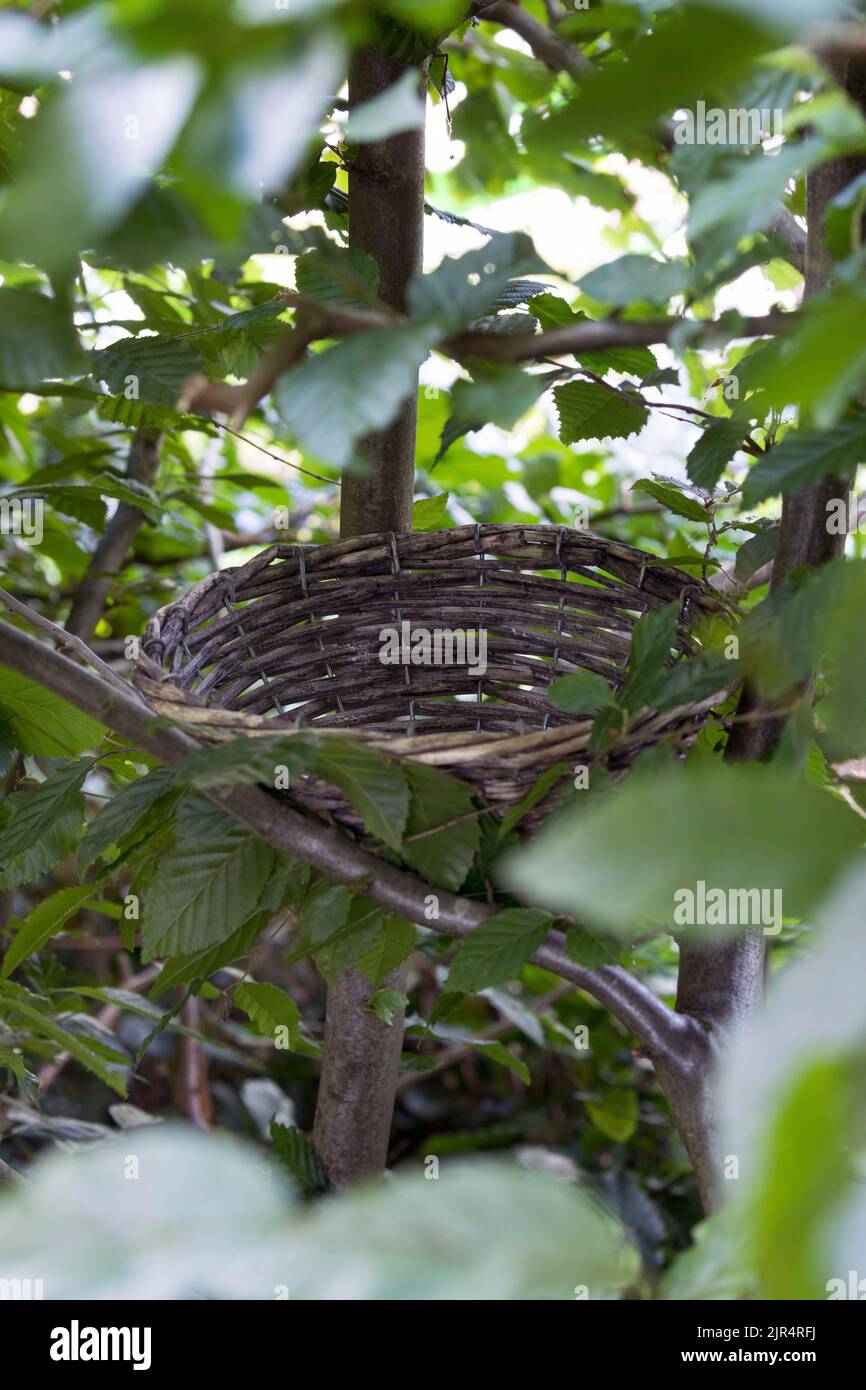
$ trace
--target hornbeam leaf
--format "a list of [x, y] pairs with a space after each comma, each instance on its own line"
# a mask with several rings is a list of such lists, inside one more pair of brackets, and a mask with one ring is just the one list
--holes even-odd
[[35, 790], [15, 792], [3, 804], [9, 815], [0, 836], [0, 882], [7, 888], [34, 880], [72, 852], [77, 841], [84, 815], [84, 803], [81, 786], [92, 763], [88, 760], [71, 765], [54, 773]]
[[[195, 807], [187, 808], [185, 821], [179, 811], [177, 844], [164, 858], [142, 904], [142, 933], [143, 959], [150, 960], [157, 955], [187, 955], [227, 940], [254, 913], [276, 861], [276, 852], [215, 807], [211, 817], [202, 809], [197, 821]], [[196, 835], [192, 830], [200, 822], [210, 833]]]
[[490, 917], [470, 933], [459, 950], [451, 966], [445, 987], [448, 993], [463, 993], [476, 992], [491, 985], [503, 983], [516, 977], [527, 959], [534, 953], [547, 936], [553, 921], [548, 913], [536, 909], [511, 908]]
[[748, 425], [733, 419], [720, 419], [709, 424], [689, 453], [687, 460], [687, 471], [690, 481], [698, 487], [711, 492], [748, 433]]
[[36, 952], [61, 930], [66, 921], [93, 895], [93, 888], [88, 885], [61, 889], [39, 904], [30, 912], [26, 920], [17, 924], [17, 929], [4, 957], [1, 974], [4, 979], [25, 959]]
[[89, 825], [80, 845], [77, 858], [78, 868], [81, 873], [141, 820], [157, 800], [171, 791], [174, 784], [173, 772], [161, 768], [125, 786], [109, 801]]
[[637, 400], [604, 385], [589, 381], [574, 381], [554, 389], [554, 395], [560, 423], [560, 440], [566, 444], [587, 440], [613, 438], [627, 438], [639, 432], [648, 419], [648, 410]]
[[261, 1035], [275, 1040], [278, 1029], [285, 1029], [288, 1042], [288, 1050], [315, 1055], [321, 1051], [320, 1047], [306, 1039], [300, 1033], [301, 1015], [297, 1004], [283, 989], [271, 983], [256, 983], [244, 981], [235, 989], [233, 1003], [247, 1014]]
[[[611, 795], [542, 829], [532, 844], [509, 856], [502, 877], [511, 889], [553, 911], [563, 911], [633, 940], [637, 925], [650, 921], [672, 928], [679, 894], [684, 888], [697, 894], [699, 883], [728, 895], [746, 889], [781, 893], [785, 918], [809, 913], [846, 868], [863, 851], [864, 821], [837, 798], [764, 766], [722, 764], [717, 760], [632, 776]], [[729, 927], [696, 926], [694, 930], [705, 933], [742, 930], [732, 923]], [[623, 874], [622, 864], [640, 865], [640, 873]]]
[[412, 318], [421, 321], [435, 321], [444, 333], [455, 333], [492, 311], [515, 277], [537, 273], [550, 273], [550, 269], [537, 254], [530, 238], [521, 232], [495, 235], [485, 246], [457, 258], [447, 258], [432, 272], [426, 275], [416, 274], [410, 283], [408, 297]]
[[313, 354], [293, 370], [282, 375], [273, 394], [280, 416], [303, 448], [317, 458], [341, 468], [350, 462], [357, 441], [391, 423], [404, 402], [416, 389], [418, 369], [425, 360], [437, 334], [428, 326], [379, 329], [353, 337], [322, 353]]
[[23, 752], [37, 756], [56, 757], [71, 756], [98, 745], [105, 732], [104, 727], [68, 703], [16, 671], [0, 665], [0, 710], [10, 724], [13, 738]]
[[3, 330], [0, 340], [0, 385], [7, 388], [33, 386], [46, 379], [70, 376], [81, 368], [84, 356], [74, 327], [68, 314], [57, 301], [38, 293], [0, 287], [0, 320]]
[[794, 429], [749, 472], [743, 491], [743, 507], [748, 508], [780, 492], [785, 495], [817, 482], [828, 474], [844, 478], [866, 455], [866, 411], [856, 411], [828, 430]]

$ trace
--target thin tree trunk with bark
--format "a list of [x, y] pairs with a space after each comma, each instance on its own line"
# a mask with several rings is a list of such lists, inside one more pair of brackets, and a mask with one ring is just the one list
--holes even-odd
[[[746, 1017], [761, 1000], [767, 947], [762, 933], [749, 933], [730, 942], [707, 946], [686, 939], [681, 945], [676, 1010], [699, 1020], [715, 1039], [722, 1040], [726, 1030]], [[772, 591], [797, 568], [821, 566], [841, 554], [845, 539], [827, 530], [827, 501], [846, 496], [851, 479], [832, 477], [784, 497], [779, 542], [770, 585]], [[830, 161], [807, 176], [807, 228], [804, 295], [808, 296], [824, 289], [833, 268], [824, 238], [823, 215], [830, 200], [866, 169], [866, 161], [859, 157]], [[775, 751], [785, 726], [784, 716], [773, 717], [774, 703], [765, 701], [748, 685], [742, 694], [725, 754], [729, 762], [765, 760]], [[672, 1101], [675, 1121], [690, 1149], [689, 1136], [716, 1174], [709, 1200], [715, 1205], [721, 1189], [720, 1155], [714, 1154], [716, 1122], [711, 1094], [713, 1065], [709, 1057], [702, 1076], [699, 1072], [690, 1094], [684, 1091], [681, 1107]], [[866, 98], [866, 75], [847, 63], [834, 74], [861, 106]]]
[[[332, 1182], [338, 1186], [383, 1173], [386, 1160], [403, 1037], [403, 1010], [397, 1010], [389, 1027], [368, 1009], [374, 988], [360, 971], [351, 967], [328, 991], [323, 1063], [313, 1133], [314, 1142]], [[423, 128], [359, 147], [352, 153], [349, 180], [349, 245], [370, 255], [379, 266], [381, 300], [394, 310], [405, 311], [408, 280], [422, 267], [424, 202], [425, 145]], [[344, 476], [341, 500], [341, 534], [344, 538], [381, 530], [399, 532], [411, 529], [418, 399], [415, 391], [391, 426], [363, 441], [369, 471]], [[350, 108], [383, 92], [406, 70], [380, 51], [363, 50], [354, 58], [349, 81]], [[406, 965], [389, 974], [380, 987], [405, 991]]]

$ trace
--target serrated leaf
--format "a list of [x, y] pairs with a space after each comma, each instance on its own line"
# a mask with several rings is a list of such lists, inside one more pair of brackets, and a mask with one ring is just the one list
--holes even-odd
[[866, 454], [866, 411], [857, 411], [826, 430], [800, 429], [792, 431], [749, 471], [743, 490], [743, 507], [749, 508], [778, 493], [786, 495], [831, 475], [844, 479]]
[[315, 770], [321, 778], [340, 789], [361, 817], [368, 832], [395, 849], [399, 849], [409, 810], [409, 790], [403, 767], [396, 761], [386, 759], [382, 754], [366, 745], [352, 742], [323, 739], [315, 757]]
[[340, 468], [350, 463], [356, 442], [391, 423], [408, 397], [416, 390], [418, 369], [426, 359], [435, 337], [429, 328], [416, 326], [376, 330], [356, 335], [321, 353], [314, 353], [293, 370], [282, 375], [273, 394], [279, 414], [300, 445], [313, 456]]
[[750, 537], [740, 548], [737, 553], [734, 570], [735, 580], [744, 585], [757, 571], [774, 559], [780, 537], [780, 526], [768, 526]]
[[[575, 354], [582, 365], [600, 375], [604, 375], [610, 371], [633, 375], [641, 380], [656, 371], [658, 366], [656, 358], [650, 349], [645, 347], [623, 347]], [[585, 312], [572, 309], [562, 297], [546, 292], [533, 298], [529, 305], [531, 312], [536, 316], [544, 330], [593, 322]]]
[[37, 756], [56, 757], [73, 756], [100, 743], [105, 732], [104, 727], [68, 703], [16, 671], [0, 665], [0, 709], [9, 722], [14, 740], [23, 752]]
[[25, 388], [42, 383], [45, 379], [70, 377], [80, 368], [84, 356], [69, 314], [57, 301], [39, 293], [4, 287], [0, 291], [0, 320], [3, 330], [0, 340], [0, 385], [6, 388]]
[[[276, 852], [219, 810], [210, 820], [211, 834], [188, 839], [184, 832], [183, 805], [178, 817], [179, 842], [164, 857], [142, 905], [142, 948], [144, 961], [159, 955], [185, 955], [228, 940], [254, 912], [276, 861]], [[200, 814], [207, 824], [206, 812]]]
[[356, 955], [353, 962], [355, 966], [374, 985], [378, 985], [414, 951], [417, 940], [417, 932], [413, 924], [401, 918], [386, 916], [373, 938], [360, 954]]
[[591, 381], [574, 381], [553, 389], [560, 425], [560, 439], [564, 444], [612, 438], [627, 438], [639, 432], [648, 420], [648, 410], [636, 399], [628, 397], [619, 391]]
[[301, 1014], [297, 1004], [284, 990], [274, 984], [243, 982], [234, 990], [233, 1001], [235, 1006], [247, 1013], [260, 1035], [273, 1039], [276, 1045], [280, 1044], [284, 1029], [289, 1050], [315, 1056], [321, 1051], [320, 1047], [303, 1037], [300, 1032]]
[[458, 258], [446, 257], [434, 271], [426, 275], [416, 274], [410, 283], [408, 297], [412, 318], [419, 322], [433, 321], [445, 335], [456, 333], [474, 321], [491, 312], [511, 281], [517, 276], [549, 272], [549, 268], [537, 254], [531, 240], [526, 234], [514, 232], [493, 236], [484, 247], [469, 252]]
[[93, 890], [90, 886], [63, 888], [33, 908], [22, 923], [13, 918], [14, 934], [3, 959], [1, 975], [5, 979], [25, 959], [38, 951], [55, 935], [61, 930], [67, 920], [87, 901], [93, 896]]
[[0, 882], [8, 888], [35, 880], [72, 852], [77, 841], [84, 815], [84, 801], [81, 789], [84, 779], [92, 765], [90, 761], [82, 761], [55, 772], [33, 790], [15, 792], [3, 802], [8, 818], [0, 835]]
[[552, 383], [561, 375], [557, 372], [530, 373], [514, 366], [500, 366], [498, 370], [485, 372], [472, 381], [459, 380], [454, 385], [451, 395], [452, 416], [448, 423], [452, 428], [475, 429], [481, 424], [491, 423], [507, 430], [512, 429]]
[[664, 305], [675, 295], [682, 295], [689, 286], [691, 275], [690, 265], [686, 260], [663, 261], [648, 255], [627, 254], [590, 272], [578, 282], [580, 287], [590, 298], [601, 303], [623, 306], [639, 301], [646, 301], [656, 305]]
[[640, 479], [633, 486], [633, 491], [642, 491], [652, 497], [668, 510], [675, 514], [696, 522], [707, 523], [707, 514], [705, 507], [697, 500], [686, 495], [675, 485], [654, 479]]
[[324, 1168], [310, 1138], [296, 1127], [283, 1125], [272, 1118], [270, 1125], [270, 1133], [275, 1154], [286, 1169], [304, 1192], [310, 1195], [320, 1195], [330, 1190], [331, 1185]]
[[633, 712], [652, 702], [655, 691], [663, 680], [677, 639], [680, 605], [674, 602], [657, 611], [644, 614], [635, 624], [632, 636], [627, 678], [618, 695], [618, 702], [623, 709]]
[[378, 298], [379, 282], [379, 267], [368, 253], [353, 247], [344, 249], [330, 247], [313, 250], [298, 258], [296, 265], [296, 284], [298, 294], [304, 297], [351, 307], [368, 307]]
[[451, 966], [445, 985], [447, 993], [470, 993], [516, 978], [525, 962], [538, 949], [550, 930], [553, 920], [546, 912], [525, 908], [511, 908], [492, 916], [472, 931], [460, 948]]
[[151, 997], [155, 997], [180, 984], [188, 984], [197, 979], [205, 980], [222, 968], [249, 952], [273, 914], [268, 910], [255, 913], [226, 940], [218, 944], [187, 955], [177, 956], [166, 961], [151, 990]]
[[91, 371], [95, 379], [103, 381], [117, 397], [134, 391], [133, 398], [149, 404], [172, 408], [176, 406], [185, 382], [189, 377], [204, 371], [204, 361], [198, 352], [185, 341], [168, 335], [121, 339], [107, 348], [91, 353]]
[[401, 851], [403, 858], [429, 882], [456, 892], [462, 885], [480, 845], [480, 828], [470, 788], [464, 782], [437, 769], [409, 761], [403, 766], [412, 793], [405, 839]]
[[687, 459], [687, 474], [692, 483], [708, 492], [712, 492], [722, 474], [748, 433], [748, 425], [732, 419], [720, 419], [709, 424], [690, 452]]
[[409, 1001], [406, 995], [397, 990], [386, 988], [380, 988], [371, 995], [366, 1008], [377, 1016], [382, 1023], [389, 1027], [393, 1027], [395, 1014], [404, 1011], [408, 1005]]
[[619, 943], [611, 941], [594, 933], [584, 926], [570, 925], [565, 932], [565, 953], [573, 962], [589, 969], [596, 969], [616, 962], [619, 954]]
[[160, 769], [126, 785], [108, 802], [88, 826], [78, 850], [77, 863], [80, 874], [141, 820], [158, 800], [174, 787], [174, 774], [168, 770]]
[[2, 1005], [4, 1009], [27, 1024], [36, 1036], [48, 1039], [58, 1045], [60, 1050], [68, 1053], [112, 1089], [125, 1098], [127, 1094], [126, 1078], [106, 1060], [106, 1049], [100, 1046], [95, 1039], [86, 1040], [62, 1025], [55, 1018], [19, 996], [3, 992]]

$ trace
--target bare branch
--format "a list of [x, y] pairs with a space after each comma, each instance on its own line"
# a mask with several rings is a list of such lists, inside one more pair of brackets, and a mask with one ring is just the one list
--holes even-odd
[[[72, 605], [65, 629], [80, 638], [85, 643], [89, 643], [103, 612], [107, 595], [117, 572], [125, 563], [135, 537], [145, 520], [144, 513], [132, 504], [121, 502], [98, 543]], [[159, 463], [159, 436], [158, 432], [141, 429], [133, 435], [126, 474], [130, 479], [148, 486], [154, 481]]]
[[524, 39], [536, 58], [554, 71], [565, 71], [578, 80], [586, 77], [595, 71], [594, 64], [574, 45], [563, 40], [551, 29], [541, 23], [512, 0], [498, 0], [498, 2], [484, 6], [478, 17], [507, 27]]

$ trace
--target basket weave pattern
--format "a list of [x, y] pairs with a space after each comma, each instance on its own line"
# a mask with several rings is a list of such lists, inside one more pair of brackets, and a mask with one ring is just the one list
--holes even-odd
[[[601, 675], [616, 689], [623, 682], [634, 621], [674, 600], [681, 604], [680, 647], [687, 652], [689, 629], [720, 606], [709, 590], [645, 552], [581, 531], [548, 526], [472, 525], [428, 533], [370, 535], [321, 546], [275, 545], [238, 568], [211, 575], [150, 619], [136, 661], [136, 682], [152, 706], [205, 740], [306, 728], [368, 741], [390, 754], [438, 766], [467, 780], [500, 812], [521, 799], [545, 769], [562, 761], [584, 760], [593, 721], [557, 710], [545, 692], [555, 678], [583, 668]], [[402, 630], [486, 634], [486, 670], [473, 672], [465, 665], [383, 665], [383, 629]], [[620, 767], [668, 733], [692, 737], [712, 700], [661, 714], [646, 712], [635, 721], [626, 740], [607, 756], [611, 766]], [[337, 791], [311, 780], [297, 799], [353, 825], [357, 819]]]

